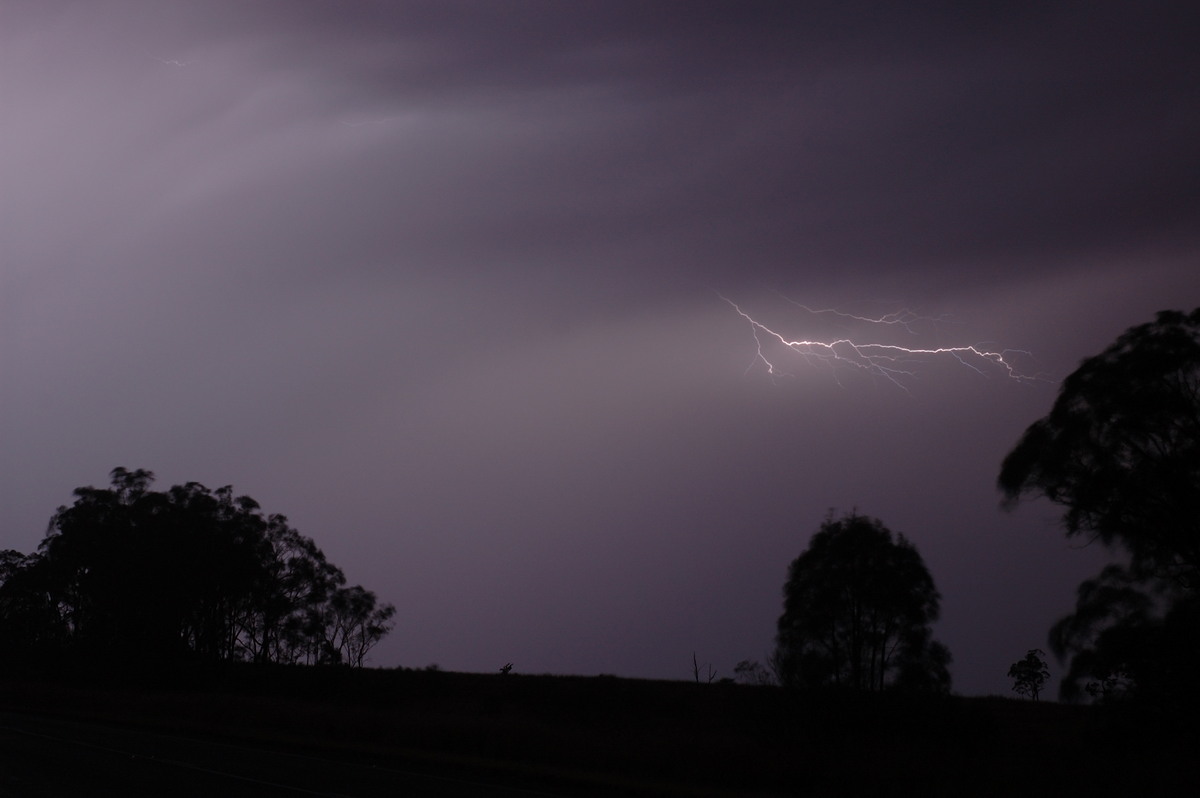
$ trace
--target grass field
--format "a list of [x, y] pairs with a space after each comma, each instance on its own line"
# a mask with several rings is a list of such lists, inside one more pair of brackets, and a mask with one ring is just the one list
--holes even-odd
[[1027, 796], [1198, 794], [1200, 771], [1195, 762], [1198, 737], [1181, 719], [1014, 699], [892, 694], [803, 693], [764, 687], [588, 677], [470, 674], [407, 670], [242, 667], [189, 673], [118, 675], [92, 672], [0, 679], [0, 709], [118, 723], [386, 761], [424, 762], [430, 767], [547, 775], [613, 794]]

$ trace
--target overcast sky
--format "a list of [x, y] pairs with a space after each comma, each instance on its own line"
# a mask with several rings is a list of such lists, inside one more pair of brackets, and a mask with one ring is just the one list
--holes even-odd
[[[952, 649], [957, 692], [1008, 693], [1007, 666], [1037, 646], [1107, 555], [1066, 540], [1048, 503], [1002, 511], [994, 482], [1003, 456], [1052, 403], [1059, 378], [1160, 309], [1200, 306], [1200, 32], [1186, 3], [446, 2], [0, 0], [0, 548], [35, 549], [55, 508], [117, 466], [154, 470], [160, 488], [191, 480], [248, 494], [314, 539], [348, 575], [398, 607], [396, 631], [373, 652], [373, 664], [490, 671], [690, 678], [692, 653], [725, 677], [739, 660], [770, 654], [786, 569], [831, 510], [872, 515], [916, 543], [944, 597], [936, 634]], [[756, 329], [722, 297], [788, 339], [1007, 351], [1020, 376], [972, 354], [913, 356], [888, 373], [865, 362], [769, 352], [776, 374], [757, 355]], [[804, 308], [875, 318], [907, 309], [916, 320], [905, 329]]]

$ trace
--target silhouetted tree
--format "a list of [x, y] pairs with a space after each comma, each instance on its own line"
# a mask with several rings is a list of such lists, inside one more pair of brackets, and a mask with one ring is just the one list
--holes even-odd
[[902, 535], [895, 535], [878, 520], [853, 514], [837, 519], [828, 517], [803, 553], [791, 564], [784, 590], [784, 611], [778, 622], [776, 657], [782, 683], [789, 686], [840, 686], [873, 692], [888, 687], [948, 691], [950, 651], [932, 639], [930, 624], [938, 618], [940, 597], [916, 548]]
[[1041, 494], [1066, 508], [1063, 519], [1068, 535], [1086, 534], [1129, 551], [1133, 572], [1176, 580], [1193, 589], [1200, 585], [1200, 311], [1188, 313], [1161, 311], [1154, 322], [1132, 327], [1101, 354], [1087, 359], [1064, 382], [1049, 415], [1031, 425], [1003, 463], [998, 483], [1010, 504], [1027, 494]]
[[25, 555], [13, 550], [0, 551], [0, 657], [18, 656], [34, 651], [57, 654], [66, 639], [66, 630], [47, 579], [47, 569], [38, 555]]
[[358, 585], [347, 588], [338, 588], [324, 605], [324, 615], [322, 622], [325, 660], [344, 663], [361, 667], [367, 654], [390, 629], [389, 621], [396, 611], [392, 605], [378, 605], [376, 595]]
[[1030, 426], [1003, 462], [998, 483], [1010, 506], [1027, 494], [1042, 495], [1065, 508], [1063, 520], [1068, 536], [1085, 535], [1128, 555], [1128, 566], [1114, 566], [1080, 586], [1076, 612], [1056, 624], [1050, 638], [1056, 655], [1073, 658], [1061, 689], [1064, 698], [1080, 695], [1080, 684], [1090, 679], [1092, 685], [1129, 685], [1133, 691], [1165, 698], [1182, 690], [1185, 682], [1172, 680], [1190, 667], [1179, 656], [1200, 650], [1200, 625], [1189, 624], [1200, 583], [1200, 309], [1188, 312], [1162, 311], [1154, 321], [1130, 328], [1102, 353], [1087, 359], [1064, 381], [1050, 413]]
[[268, 549], [267, 577], [258, 602], [247, 607], [240, 619], [240, 641], [248, 659], [259, 662], [317, 664], [336, 660], [327, 644], [328, 635], [325, 625], [330, 617], [328, 604], [346, 580], [342, 571], [330, 562], [312, 540], [299, 534], [281, 514], [268, 517], [265, 533]]
[[1030, 649], [1023, 659], [1012, 664], [1009, 669], [1008, 676], [1014, 680], [1013, 690], [1019, 694], [1028, 696], [1034, 701], [1039, 700], [1040, 693], [1046, 681], [1050, 675], [1044, 657], [1044, 652], [1039, 649]]
[[1086, 581], [1079, 586], [1075, 612], [1056, 623], [1049, 634], [1052, 648], [1061, 659], [1070, 658], [1070, 666], [1059, 688], [1063, 700], [1078, 700], [1085, 695], [1106, 700], [1137, 698], [1180, 709], [1191, 700], [1193, 675], [1200, 657], [1200, 598], [1174, 581], [1135, 576], [1127, 567], [1113, 564], [1105, 568], [1098, 577]]
[[78, 487], [73, 505], [57, 509], [36, 555], [3, 554], [0, 565], [0, 638], [33, 647], [55, 646], [87, 656], [115, 659], [245, 659], [262, 662], [343, 662], [361, 666], [367, 652], [390, 629], [391, 605], [379, 605], [374, 594], [358, 586], [346, 588], [343, 572], [328, 562], [315, 544], [292, 529], [282, 515], [264, 516], [255, 500], [234, 494], [229, 486], [214, 491], [194, 482], [157, 492], [149, 490], [154, 475], [147, 470], [113, 469], [110, 488]]
[[[695, 652], [693, 652], [693, 671], [694, 679], [697, 683], [701, 683], [701, 669]], [[707, 670], [706, 673], [705, 683], [711, 683], [716, 679], [717, 673], [712, 667], [711, 663], [705, 665]]]
[[735, 678], [738, 683], [761, 686], [768, 686], [776, 684], [775, 679], [770, 671], [756, 660], [741, 660], [734, 667]]

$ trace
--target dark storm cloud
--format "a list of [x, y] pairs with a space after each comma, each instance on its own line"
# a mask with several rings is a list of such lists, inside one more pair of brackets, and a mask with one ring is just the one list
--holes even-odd
[[350, 575], [401, 606], [401, 628], [379, 651], [379, 662], [489, 670], [511, 660], [521, 669], [684, 677], [693, 650], [727, 668], [768, 648], [784, 570], [829, 508], [859, 508], [915, 539], [946, 596], [942, 636], [959, 658], [962, 690], [1003, 690], [1002, 667], [1041, 639], [1098, 557], [1067, 550], [1044, 507], [999, 515], [992, 483], [1001, 456], [1053, 398], [1051, 383], [1018, 384], [950, 362], [923, 364], [904, 386], [815, 364], [773, 381], [756, 362], [753, 331], [713, 290], [730, 295], [791, 334], [886, 334], [868, 327], [835, 328], [783, 301], [887, 311], [902, 301], [944, 321], [888, 340], [946, 344], [987, 341], [1032, 352], [1033, 367], [1060, 377], [1128, 326], [1196, 296], [1196, 32], [1173, 6], [913, 4], [301, 2], [3, 3], [0, 25], [0, 410], [7, 461], [1, 546], [32, 550], [50, 513], [77, 484], [100, 484], [113, 465], [156, 469], [163, 482], [233, 483], [313, 536]]
[[[332, 245], [315, 218], [329, 195], [350, 199], [363, 215], [337, 245], [385, 249], [396, 229], [446, 263], [501, 257], [528, 264], [532, 255], [586, 250], [599, 254], [615, 234], [641, 245], [621, 254], [644, 270], [672, 272], [663, 248], [700, 262], [711, 280], [739, 274], [746, 259], [785, 276], [803, 264], [869, 271], [955, 267], [962, 259], [1003, 250], [1018, 255], [1078, 247], [1137, 246], [1167, 234], [1186, 247], [1195, 235], [1196, 207], [1190, 179], [1200, 165], [1189, 135], [1200, 115], [1188, 25], [1169, 8], [1151, 7], [1134, 17], [1107, 6], [1014, 6], [969, 12], [934, 6], [880, 7], [700, 4], [361, 4], [297, 3], [284, 15], [275, 4], [217, 5], [185, 10], [187, 25], [159, 10], [156, 37], [142, 20], [123, 43], [147, 47], [179, 40], [180, 61], [196, 71], [232, 64], [241, 70], [235, 95], [174, 104], [180, 127], [227, 125], [234, 136], [239, 111], [256, 125], [272, 110], [286, 130], [323, 116], [370, 137], [372, 124], [409, 128], [406, 147], [387, 146], [316, 175], [283, 163], [285, 202], [263, 203], [249, 236], [287, 228], [298, 250]], [[262, 142], [268, 153], [288, 143], [279, 131]], [[191, 41], [184, 33], [194, 24], [209, 38]], [[370, 170], [378, 190], [360, 188]]]
[[[985, 251], [1040, 252], [1088, 243], [1097, 247], [1143, 243], [1161, 231], [1194, 236], [1195, 203], [1190, 179], [1200, 165], [1188, 134], [1197, 125], [1197, 78], [1187, 18], [1170, 7], [1152, 6], [1133, 16], [1116, 7], [1015, 5], [975, 12], [917, 5], [901, 8], [704, 4], [602, 4], [591, 6], [552, 4], [505, 6], [439, 4], [380, 9], [334, 26], [345, 45], [315, 56], [341, 62], [344, 85], [396, 102], [473, 105], [527, 120], [544, 134], [514, 167], [522, 175], [498, 175], [496, 182], [535, 197], [546, 187], [556, 199], [609, 182], [625, 184], [614, 212], [600, 195], [577, 199], [563, 217], [575, 219], [577, 240], [600, 241], [606, 229], [635, 225], [627, 200], [640, 197], [673, 233], [689, 233], [701, 252], [716, 247], [731, 259], [752, 247], [777, 266], [807, 258], [834, 263], [951, 261]], [[521, 218], [503, 219], [513, 245], [544, 246], [543, 212], [524, 230]], [[666, 181], [693, 189], [656, 196], [652, 186]], [[575, 129], [555, 128], [564, 115], [579, 124]]]

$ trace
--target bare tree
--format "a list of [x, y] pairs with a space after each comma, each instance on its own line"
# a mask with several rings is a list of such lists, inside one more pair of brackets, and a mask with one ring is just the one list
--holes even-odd
[[[695, 651], [693, 654], [693, 672], [696, 683], [701, 683], [701, 671]], [[705, 683], [711, 683], [716, 679], [717, 673], [710, 664], [706, 664], [706, 674]]]

